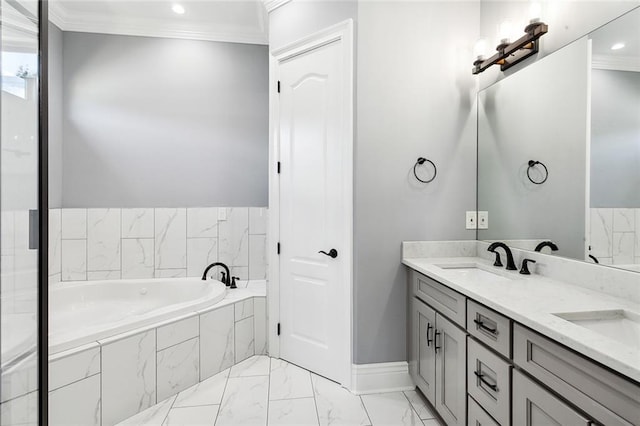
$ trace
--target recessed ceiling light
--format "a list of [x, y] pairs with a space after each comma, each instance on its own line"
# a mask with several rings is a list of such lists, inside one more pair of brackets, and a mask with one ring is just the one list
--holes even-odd
[[179, 4], [173, 4], [172, 9], [176, 14], [180, 14], [181, 15], [185, 13], [185, 10], [183, 6]]
[[615, 43], [615, 44], [611, 46], [611, 50], [617, 50], [621, 49], [625, 47], [625, 44], [620, 42], [621, 43]]

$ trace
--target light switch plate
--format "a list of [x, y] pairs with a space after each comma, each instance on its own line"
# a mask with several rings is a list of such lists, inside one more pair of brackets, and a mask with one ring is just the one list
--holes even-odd
[[488, 229], [489, 225], [488, 220], [488, 211], [478, 211], [478, 229]]
[[218, 220], [221, 221], [226, 221], [227, 219], [227, 215], [226, 208], [219, 208], [218, 211]]
[[473, 230], [477, 229], [477, 212], [475, 211], [467, 211], [466, 214], [466, 229], [470, 229]]

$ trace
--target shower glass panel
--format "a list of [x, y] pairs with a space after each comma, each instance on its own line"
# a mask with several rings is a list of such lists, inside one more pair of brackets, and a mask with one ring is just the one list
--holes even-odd
[[39, 76], [38, 1], [20, 0], [0, 0], [1, 93], [0, 108], [0, 219], [1, 240], [0, 249], [0, 426], [38, 424], [38, 209], [39, 131]]

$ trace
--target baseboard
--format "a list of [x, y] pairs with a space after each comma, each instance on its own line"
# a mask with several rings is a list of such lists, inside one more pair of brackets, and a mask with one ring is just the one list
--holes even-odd
[[352, 364], [352, 387], [351, 391], [356, 394], [363, 394], [410, 390], [415, 389], [415, 385], [410, 377], [408, 369], [408, 364], [405, 360], [401, 362], [375, 363], [373, 364]]

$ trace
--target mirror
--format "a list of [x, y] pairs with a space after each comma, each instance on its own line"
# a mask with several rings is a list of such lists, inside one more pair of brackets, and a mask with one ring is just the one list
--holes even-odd
[[[551, 241], [559, 248], [554, 252], [550, 246], [542, 248], [543, 252], [576, 259], [616, 266], [640, 272], [640, 8], [636, 8], [601, 28], [479, 92], [478, 97], [478, 211], [488, 211], [488, 229], [478, 229], [478, 240], [503, 241], [512, 246], [533, 251], [540, 242]], [[611, 50], [616, 43], [623, 43], [624, 47]]]

